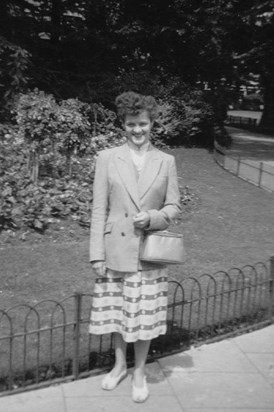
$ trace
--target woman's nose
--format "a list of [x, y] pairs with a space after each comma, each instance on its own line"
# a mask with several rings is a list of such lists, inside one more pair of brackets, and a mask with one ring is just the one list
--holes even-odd
[[140, 133], [142, 130], [140, 126], [138, 125], [137, 124], [134, 128], [134, 132], [136, 133]]

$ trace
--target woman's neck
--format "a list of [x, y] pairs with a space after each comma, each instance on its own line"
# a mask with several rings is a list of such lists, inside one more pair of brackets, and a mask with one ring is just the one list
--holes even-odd
[[145, 152], [147, 151], [150, 144], [150, 141], [144, 143], [143, 145], [139, 146], [135, 145], [135, 144], [128, 140], [127, 143], [130, 149], [131, 149], [137, 152]]

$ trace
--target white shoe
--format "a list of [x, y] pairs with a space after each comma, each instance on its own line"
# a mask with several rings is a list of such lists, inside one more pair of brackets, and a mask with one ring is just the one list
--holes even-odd
[[134, 384], [134, 380], [132, 378], [132, 398], [134, 402], [141, 403], [146, 401], [146, 400], [149, 396], [149, 392], [146, 380], [146, 377], [144, 377], [143, 383], [143, 387], [140, 388], [135, 386]]
[[107, 390], [111, 390], [115, 389], [122, 380], [126, 378], [127, 374], [127, 370], [123, 370], [117, 377], [113, 377], [111, 376], [111, 372], [106, 375], [102, 381], [101, 384], [102, 389]]

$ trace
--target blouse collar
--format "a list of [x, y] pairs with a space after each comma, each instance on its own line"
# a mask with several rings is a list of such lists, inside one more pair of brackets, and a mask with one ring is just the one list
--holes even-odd
[[149, 141], [145, 143], [139, 148], [129, 142], [128, 143], [129, 149], [135, 153], [140, 155], [144, 155], [148, 150], [150, 145], [150, 141]]

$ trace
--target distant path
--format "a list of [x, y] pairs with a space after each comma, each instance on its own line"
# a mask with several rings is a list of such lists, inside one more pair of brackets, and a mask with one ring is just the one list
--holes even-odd
[[232, 139], [232, 146], [228, 149], [226, 151], [227, 154], [233, 156], [261, 161], [274, 161], [274, 136], [272, 137], [259, 133], [249, 131], [232, 127], [225, 127]]

